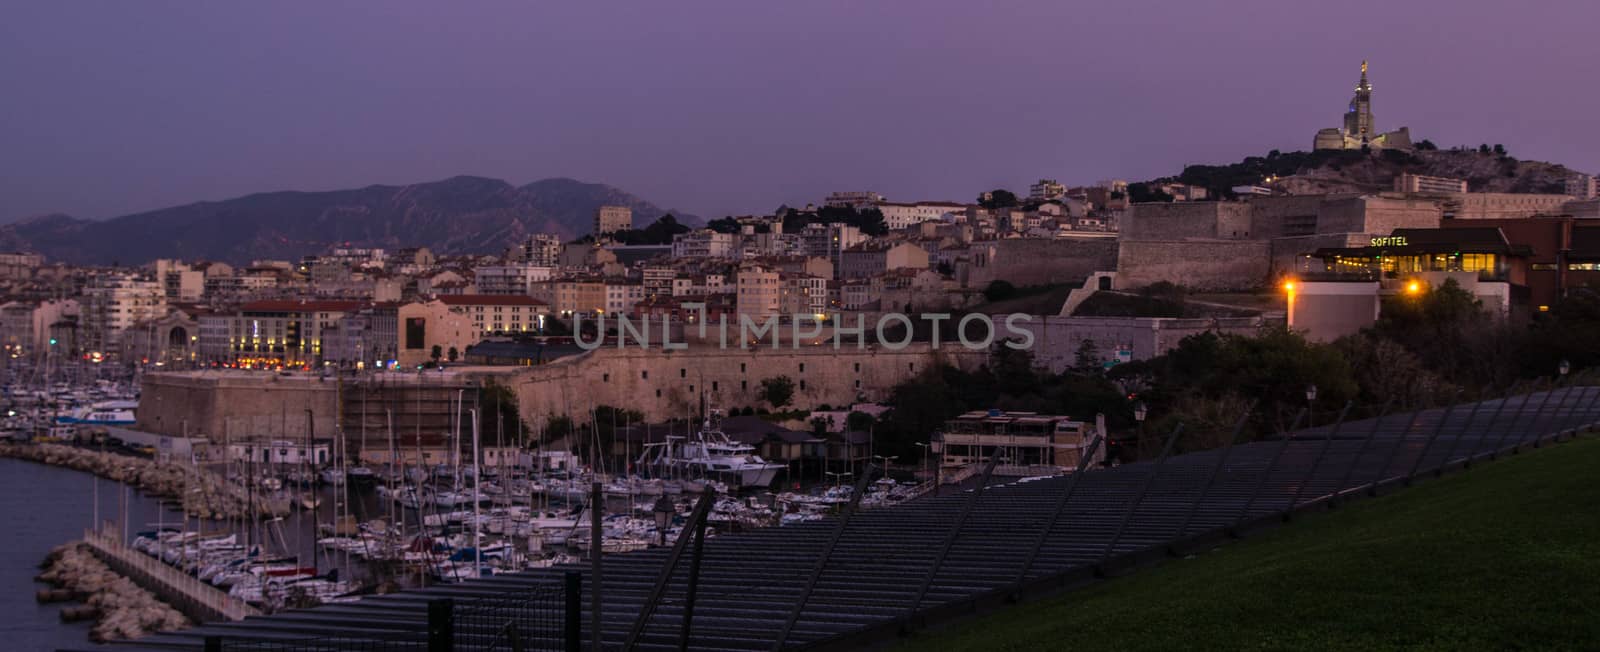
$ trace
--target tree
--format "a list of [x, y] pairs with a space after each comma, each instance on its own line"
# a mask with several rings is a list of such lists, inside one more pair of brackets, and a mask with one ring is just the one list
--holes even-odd
[[1489, 154], [1491, 150], [1487, 144], [1480, 144], [1478, 151], [1481, 154]]
[[810, 419], [809, 423], [812, 427], [813, 434], [819, 437], [825, 436], [828, 432], [829, 420], [821, 416], [817, 416]]
[[760, 384], [761, 388], [757, 397], [771, 405], [774, 410], [780, 410], [791, 403], [794, 394], [795, 386], [794, 381], [787, 376], [779, 376], [763, 379]]
[[1094, 340], [1086, 338], [1082, 340], [1075, 353], [1073, 370], [1078, 373], [1099, 373], [1103, 368], [1103, 362], [1098, 348]]
[[447, 357], [448, 361], [453, 362], [457, 361], [459, 352], [456, 347], [453, 346], [448, 349], [447, 353]]
[[710, 229], [717, 232], [731, 234], [740, 232], [740, 225], [735, 218], [730, 216], [709, 221], [706, 226]]
[[430, 357], [436, 365], [443, 356], [443, 351], [441, 345], [432, 345]]
[[1493, 153], [1500, 156], [1506, 156], [1507, 152], [1503, 144], [1495, 144], [1492, 149]]
[[1416, 144], [1416, 149], [1419, 151], [1434, 151], [1438, 149], [1437, 145], [1430, 140], [1424, 139]]
[[979, 205], [985, 208], [992, 209], [1018, 206], [1018, 199], [1016, 195], [1010, 191], [1003, 189], [996, 189], [979, 196], [978, 201]]
[[1017, 295], [1017, 290], [1015, 286], [1009, 282], [1002, 279], [998, 279], [991, 282], [985, 289], [983, 293], [986, 300], [990, 302], [994, 302], [1012, 298]]
[[875, 421], [872, 415], [859, 411], [852, 411], [846, 417], [846, 430], [858, 432], [865, 431], [871, 429]]

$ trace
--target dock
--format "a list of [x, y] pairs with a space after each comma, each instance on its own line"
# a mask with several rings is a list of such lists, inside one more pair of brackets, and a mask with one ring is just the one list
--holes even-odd
[[125, 545], [114, 535], [86, 529], [83, 540], [97, 556], [110, 567], [181, 611], [195, 621], [204, 623], [242, 620], [247, 617], [262, 615], [259, 610], [221, 590], [159, 560]]

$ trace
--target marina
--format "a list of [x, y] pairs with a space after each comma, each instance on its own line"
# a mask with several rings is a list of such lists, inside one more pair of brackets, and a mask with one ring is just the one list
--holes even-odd
[[[384, 432], [317, 440], [308, 426], [300, 439], [226, 440], [217, 445], [191, 438], [162, 438], [158, 447], [132, 440], [138, 404], [136, 382], [35, 390], [13, 377], [6, 403], [13, 416], [0, 456], [90, 475], [88, 484], [75, 489], [91, 506], [77, 533], [62, 537], [52, 559], [87, 551], [155, 593], [187, 616], [183, 623], [235, 620], [253, 614], [358, 601], [372, 595], [569, 564], [591, 555], [597, 545], [607, 555], [676, 544], [697, 498], [709, 492], [716, 495], [706, 517], [707, 537], [822, 520], [848, 502], [853, 488], [845, 484], [773, 491], [771, 486], [784, 465], [764, 461], [751, 446], [733, 441], [719, 429], [720, 411], [709, 409], [698, 428], [644, 447], [638, 458], [552, 466], [545, 461], [575, 459], [571, 451], [555, 456], [520, 452], [487, 466], [477, 419], [454, 419], [455, 429], [440, 434], [451, 454], [444, 463], [422, 464], [427, 455], [404, 456], [388, 415]], [[870, 507], [896, 505], [927, 491], [929, 485], [885, 479], [870, 485], [861, 502]], [[353, 459], [344, 447], [356, 439], [371, 460], [383, 449], [368, 441], [387, 441], [389, 463]], [[145, 628], [101, 626], [97, 638], [145, 636]], [[88, 603], [71, 611], [71, 618], [107, 619], [107, 612]], [[159, 618], [147, 622], [151, 630], [175, 628], [177, 619]], [[591, 528], [591, 507], [602, 505], [599, 529]], [[634, 473], [607, 474], [596, 470], [611, 464]], [[153, 516], [133, 507], [135, 503], [154, 503]], [[476, 418], [476, 411], [458, 402], [454, 409]]]

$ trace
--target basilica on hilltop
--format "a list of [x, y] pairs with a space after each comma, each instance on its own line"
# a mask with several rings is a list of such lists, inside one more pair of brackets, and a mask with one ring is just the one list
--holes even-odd
[[1412, 145], [1408, 128], [1403, 126], [1391, 132], [1377, 133], [1371, 107], [1372, 88], [1367, 76], [1368, 63], [1364, 60], [1361, 65], [1361, 76], [1352, 98], [1344, 115], [1342, 128], [1324, 128], [1315, 133], [1314, 150], [1336, 150], [1385, 149], [1412, 150]]

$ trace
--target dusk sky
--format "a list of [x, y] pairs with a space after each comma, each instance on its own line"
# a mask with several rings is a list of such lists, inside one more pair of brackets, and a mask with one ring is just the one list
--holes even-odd
[[1021, 190], [1040, 176], [1080, 185], [1107, 178], [1141, 179], [1175, 173], [1186, 163], [1222, 163], [1274, 149], [1308, 149], [1317, 128], [1337, 126], [1364, 57], [1370, 60], [1378, 129], [1405, 126], [1440, 145], [1504, 143], [1512, 155], [1600, 171], [1600, 1], [1461, 0], [1310, 3], [1274, 1], [944, 2], [302, 2], [11, 2], [0, 8], [0, 221], [55, 211], [95, 218], [276, 189], [314, 190], [429, 181], [465, 173], [519, 183], [556, 175], [609, 183], [661, 205], [712, 217], [817, 201], [830, 190], [871, 189], [900, 200], [967, 199], [993, 186]]

